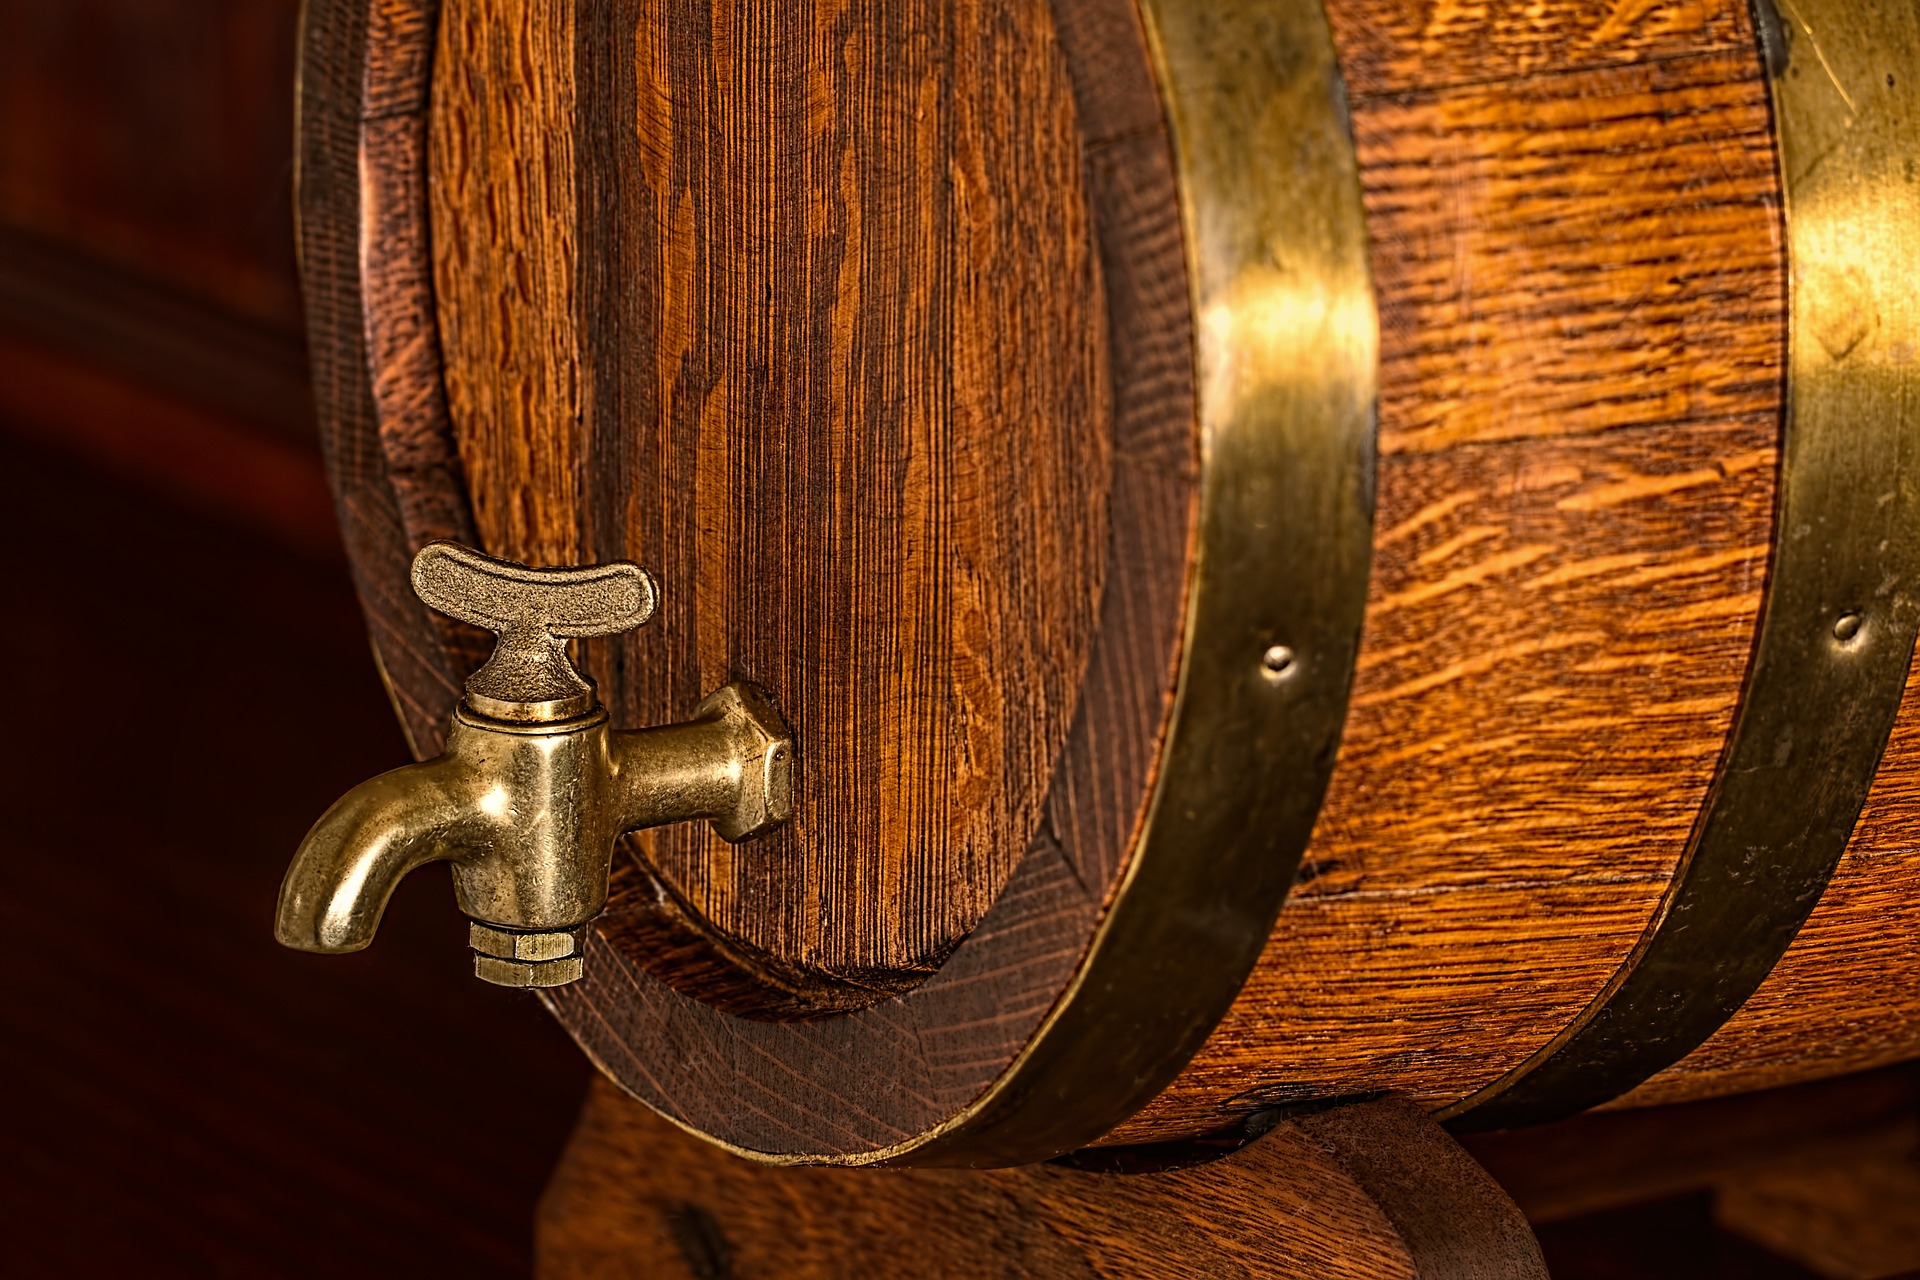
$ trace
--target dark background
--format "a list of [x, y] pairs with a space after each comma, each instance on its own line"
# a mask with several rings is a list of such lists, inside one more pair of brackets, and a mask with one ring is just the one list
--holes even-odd
[[[348, 786], [407, 757], [378, 682], [339, 546], [308, 398], [290, 204], [295, 0], [0, 0], [0, 605], [0, 662], [14, 714], [0, 742], [0, 911], [8, 976], [0, 1003], [0, 1265], [12, 1276], [525, 1276], [536, 1200], [567, 1135], [590, 1069], [531, 997], [477, 984], [444, 873], [405, 881], [374, 948], [351, 958], [296, 955], [272, 944], [271, 917], [279, 877], [305, 827]], [[1535, 1217], [1556, 1277], [1764, 1277], [1846, 1274], [1838, 1262], [1807, 1270], [1808, 1240], [1859, 1246], [1859, 1221], [1898, 1224], [1898, 1205], [1920, 1124], [1920, 1074], [1898, 1071], [1656, 1115], [1599, 1117], [1469, 1144]], [[1768, 1251], [1756, 1237], [1797, 1240], [1801, 1264]]]
[[444, 871], [429, 870], [404, 884], [373, 949], [347, 958], [300, 955], [275, 946], [270, 927], [278, 881], [305, 827], [348, 786], [407, 757], [379, 684], [337, 540], [307, 393], [290, 208], [294, 0], [0, 0], [0, 546], [0, 662], [14, 714], [0, 741], [0, 913], [7, 978], [0, 1001], [0, 1269], [14, 1276], [526, 1276], [534, 1203], [567, 1135], [590, 1068], [531, 997], [476, 983]]

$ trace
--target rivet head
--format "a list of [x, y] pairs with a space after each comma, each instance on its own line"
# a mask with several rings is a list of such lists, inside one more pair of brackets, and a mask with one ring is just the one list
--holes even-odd
[[1849, 644], [1857, 638], [1861, 630], [1863, 621], [1862, 615], [1857, 611], [1848, 611], [1840, 616], [1833, 625], [1832, 632], [1835, 639], [1843, 644]]
[[1274, 644], [1266, 649], [1261, 660], [1263, 672], [1269, 679], [1276, 680], [1283, 678], [1291, 672], [1296, 662], [1294, 651], [1288, 646], [1281, 644]]

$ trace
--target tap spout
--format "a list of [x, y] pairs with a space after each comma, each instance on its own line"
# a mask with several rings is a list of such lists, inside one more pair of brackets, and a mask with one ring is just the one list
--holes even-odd
[[292, 949], [338, 954], [362, 949], [371, 942], [385, 908], [400, 879], [429, 862], [456, 857], [475, 812], [470, 774], [460, 759], [444, 757], [396, 769], [361, 783], [333, 805], [306, 835], [281, 885], [275, 925], [276, 940]]
[[274, 930], [280, 944], [320, 954], [354, 951], [369, 946], [397, 882], [427, 862], [449, 861], [456, 900], [469, 919], [476, 975], [500, 985], [542, 989], [578, 981], [584, 974], [583, 929], [607, 906], [614, 841], [625, 830], [705, 818], [724, 840], [745, 840], [787, 820], [792, 811], [793, 737], [765, 692], [742, 680], [730, 683], [703, 700], [688, 723], [620, 732], [565, 652], [568, 639], [616, 634], [644, 623], [654, 610], [656, 584], [639, 566], [626, 562], [569, 569], [533, 569], [448, 543], [432, 543], [415, 556], [413, 582], [422, 600], [451, 616], [497, 632], [495, 655], [473, 676], [451, 718], [442, 756], [371, 778], [338, 801], [304, 838], [282, 883]]

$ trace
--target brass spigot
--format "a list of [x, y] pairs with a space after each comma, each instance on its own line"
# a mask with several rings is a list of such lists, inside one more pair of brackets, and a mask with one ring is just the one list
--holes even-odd
[[623, 831], [704, 818], [727, 841], [741, 841], [775, 827], [790, 816], [793, 750], [790, 731], [764, 694], [745, 682], [730, 683], [703, 700], [688, 722], [637, 731], [614, 731], [592, 683], [578, 674], [566, 652], [567, 639], [615, 634], [645, 624], [654, 612], [657, 587], [644, 569], [627, 561], [572, 569], [533, 568], [487, 557], [453, 542], [435, 542], [421, 549], [411, 568], [414, 590], [433, 609], [497, 633], [492, 657], [468, 679], [442, 755], [362, 782], [328, 810], [304, 839], [281, 885], [275, 936], [287, 947], [322, 953], [352, 952], [370, 944], [391, 892], [406, 874], [430, 861], [450, 861], [458, 904], [469, 917], [476, 976], [503, 986], [552, 987], [580, 979], [582, 930], [606, 903], [613, 841]]

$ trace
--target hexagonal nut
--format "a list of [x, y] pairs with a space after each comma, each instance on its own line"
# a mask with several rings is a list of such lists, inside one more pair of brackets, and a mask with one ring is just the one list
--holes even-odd
[[696, 708], [696, 719], [718, 718], [728, 726], [734, 741], [733, 758], [741, 773], [739, 797], [733, 811], [710, 819], [716, 832], [730, 842], [745, 840], [780, 825], [791, 817], [793, 804], [794, 747], [791, 730], [764, 691], [747, 681], [735, 681], [714, 692]]
[[503, 959], [531, 961], [548, 961], [582, 953], [583, 926], [569, 930], [535, 931], [509, 929], [471, 920], [469, 934], [470, 947], [477, 953]]
[[495, 985], [514, 988], [549, 988], [567, 985], [584, 977], [584, 963], [579, 956], [536, 962], [505, 959], [476, 953], [474, 957], [474, 970], [476, 977]]

